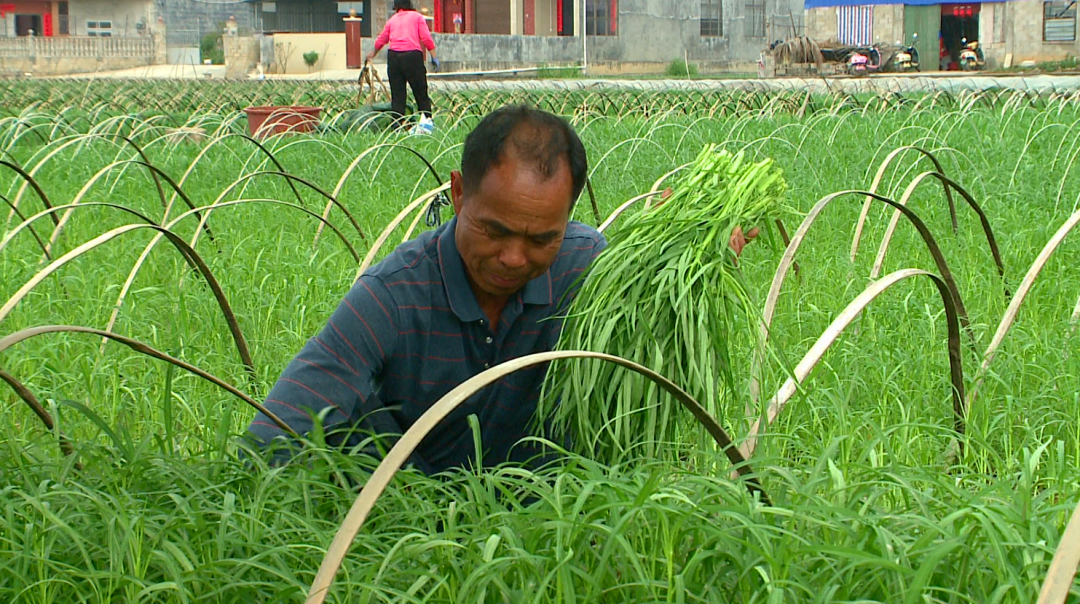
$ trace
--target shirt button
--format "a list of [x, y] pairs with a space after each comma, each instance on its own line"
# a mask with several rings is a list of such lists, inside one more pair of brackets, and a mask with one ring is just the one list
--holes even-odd
[[487, 344], [491, 344], [493, 341], [492, 337], [488, 336], [490, 337], [486, 337], [485, 341]]
[[489, 369], [490, 368], [490, 364], [488, 363], [484, 363], [484, 367], [485, 369]]

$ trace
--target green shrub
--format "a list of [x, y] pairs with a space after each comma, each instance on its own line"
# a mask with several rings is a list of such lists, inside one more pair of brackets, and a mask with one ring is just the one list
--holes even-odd
[[541, 63], [535, 76], [540, 79], [568, 79], [581, 77], [581, 69], [576, 66], [548, 66]]
[[303, 54], [302, 56], [305, 63], [309, 68], [313, 68], [319, 59], [319, 53], [315, 51], [311, 51]]
[[698, 74], [697, 66], [691, 63], [688, 64], [684, 59], [678, 58], [670, 62], [666, 70], [666, 75], [676, 77], [696, 77]]
[[218, 27], [217, 30], [204, 34], [200, 40], [200, 60], [203, 61], [210, 59], [213, 65], [224, 65], [224, 52], [222, 36], [222, 27]]

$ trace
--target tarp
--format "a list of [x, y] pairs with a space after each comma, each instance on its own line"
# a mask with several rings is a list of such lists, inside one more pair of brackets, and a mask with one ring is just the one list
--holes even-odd
[[920, 5], [963, 4], [974, 4], [996, 2], [1004, 2], [1008, 0], [982, 0], [982, 2], [971, 2], [932, 0], [804, 0], [805, 9], [825, 7], [889, 4]]

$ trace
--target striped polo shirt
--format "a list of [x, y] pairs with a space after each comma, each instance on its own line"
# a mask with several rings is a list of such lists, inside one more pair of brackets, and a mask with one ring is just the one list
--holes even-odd
[[[548, 272], [532, 280], [509, 299], [497, 326], [492, 326], [476, 301], [454, 240], [455, 219], [406, 243], [358, 279], [317, 337], [310, 339], [274, 385], [264, 405], [299, 433], [306, 434], [313, 426], [312, 415], [320, 415], [332, 442], [353, 446], [371, 434], [400, 435], [449, 390], [489, 367], [521, 356], [554, 349], [578, 277], [607, 243], [593, 227], [570, 221], [561, 248]], [[421, 443], [411, 461], [427, 474], [472, 463], [475, 447], [467, 416], [474, 414], [478, 417], [485, 467], [508, 460], [523, 462], [539, 453], [535, 446], [517, 442], [529, 432], [546, 369], [546, 364], [519, 371], [480, 391], [442, 421]], [[249, 434], [264, 443], [284, 433], [260, 412], [249, 427]]]

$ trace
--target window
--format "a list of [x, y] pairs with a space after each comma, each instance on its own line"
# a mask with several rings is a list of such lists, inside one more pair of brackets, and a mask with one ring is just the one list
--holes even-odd
[[112, 21], [87, 21], [87, 35], [93, 37], [112, 37]]
[[762, 38], [766, 37], [765, 8], [764, 0], [748, 0], [745, 5], [746, 15], [744, 22], [745, 26], [744, 35], [749, 38]]
[[1074, 42], [1076, 38], [1076, 28], [1077, 6], [1076, 0], [1057, 0], [1044, 2], [1043, 40], [1050, 42]]
[[59, 35], [68, 36], [70, 32], [69, 26], [68, 1], [62, 1], [58, 3], [58, 23]]
[[340, 14], [348, 14], [350, 10], [355, 10], [358, 17], [363, 17], [364, 13], [364, 2], [360, 1], [359, 2], [347, 1], [339, 1], [337, 4], [337, 12]]
[[586, 34], [591, 35], [603, 36], [616, 35], [618, 10], [617, 0], [586, 0]]
[[722, 0], [701, 0], [700, 35], [703, 37], [719, 37], [723, 36], [723, 23]]

